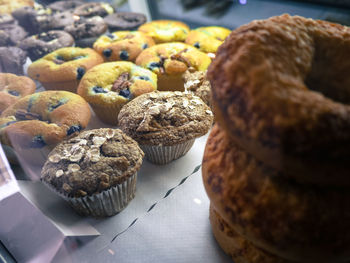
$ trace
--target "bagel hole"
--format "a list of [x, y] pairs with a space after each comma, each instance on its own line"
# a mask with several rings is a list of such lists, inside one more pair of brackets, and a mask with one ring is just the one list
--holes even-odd
[[[328, 48], [320, 48], [316, 49], [312, 63], [311, 70], [304, 80], [307, 87], [311, 90], [322, 93], [326, 97], [340, 103], [350, 104], [350, 79], [348, 75], [350, 70], [350, 61], [346, 60], [346, 58], [341, 58], [342, 54], [346, 54], [350, 52], [349, 48], [333, 45], [330, 43]], [[346, 49], [348, 50], [341, 50]]]

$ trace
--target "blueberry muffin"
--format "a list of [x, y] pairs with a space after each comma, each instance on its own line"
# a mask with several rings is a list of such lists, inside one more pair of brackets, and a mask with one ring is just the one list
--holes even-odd
[[33, 94], [35, 92], [36, 88], [34, 81], [27, 77], [23, 76], [18, 76], [14, 74], [8, 73], [0, 73], [0, 114], [7, 108], [15, 103], [19, 99], [27, 95]]
[[110, 31], [114, 31], [121, 30], [123, 31], [128, 30], [128, 31], [132, 30], [136, 30], [140, 25], [144, 24], [147, 20], [146, 16], [144, 14], [131, 12], [117, 12], [104, 17], [104, 19], [107, 24]]
[[95, 217], [111, 216], [119, 212], [127, 206], [130, 201], [134, 198], [136, 187], [137, 172], [142, 164], [143, 153], [136, 142], [124, 134], [120, 129], [100, 129], [85, 131], [73, 138], [65, 141], [56, 146], [50, 154], [42, 170], [41, 176], [41, 180], [58, 194], [68, 201], [77, 212], [83, 215], [91, 215]]
[[68, 33], [64, 31], [54, 30], [45, 33], [41, 33], [37, 35], [33, 35], [25, 39], [19, 44], [20, 48], [26, 51], [31, 60], [34, 61], [42, 57], [47, 54], [52, 52], [60, 48], [67, 47], [74, 45], [74, 40], [72, 36]]
[[28, 67], [28, 75], [32, 78], [39, 81], [46, 89], [65, 90], [75, 92], [78, 85], [85, 72], [91, 68], [103, 62], [103, 58], [96, 52], [92, 49], [88, 48], [66, 47], [67, 48], [62, 48], [48, 54], [42, 58], [37, 60]]
[[149, 47], [154, 45], [153, 39], [145, 34], [137, 31], [117, 31], [119, 32], [109, 33], [104, 35], [97, 39], [93, 46], [98, 53], [104, 57], [105, 61], [116, 61], [121, 60], [130, 61], [134, 62], [136, 58], [141, 52], [143, 50]]
[[184, 23], [179, 21], [167, 20], [154, 20], [154, 21], [146, 23], [140, 26], [138, 30], [145, 33], [153, 38], [156, 43], [179, 42], [184, 42], [190, 30], [188, 26]]
[[215, 26], [212, 26], [208, 27], [203, 27], [197, 28], [189, 32], [189, 33], [185, 41], [185, 43], [191, 45], [195, 47], [201, 51], [207, 53], [211, 53], [215, 54], [218, 48], [223, 42], [225, 39], [231, 32], [229, 29], [222, 27]]
[[112, 62], [104, 63], [94, 67], [85, 74], [79, 85], [77, 92], [80, 95], [89, 102], [98, 117], [104, 122], [109, 124], [116, 125], [118, 114], [122, 106], [141, 94], [153, 91], [157, 89], [157, 77], [155, 74], [148, 70], [138, 66], [130, 62]]
[[192, 68], [196, 71], [205, 71], [211, 62], [211, 59], [204, 53], [199, 51], [193, 47], [183, 43], [166, 43], [164, 44], [159, 44], [146, 49], [140, 53], [136, 60], [136, 64], [151, 70], [158, 75], [158, 90], [180, 91], [184, 91], [184, 82], [182, 76], [187, 69]]
[[10, 14], [15, 10], [24, 6], [28, 6], [33, 7], [34, 5], [34, 0], [1, 0], [0, 3], [0, 14]]
[[156, 91], [150, 93], [144, 94], [136, 98], [124, 106], [121, 110], [118, 116], [118, 123], [121, 129], [128, 135], [139, 143], [148, 160], [157, 164], [165, 164], [186, 154], [193, 144], [196, 138], [206, 134], [212, 125], [213, 119], [213, 115], [209, 107], [199, 98], [189, 93], [185, 93], [177, 91], [173, 92], [162, 92]]
[[75, 20], [73, 24], [65, 27], [64, 30], [72, 35], [74, 38], [77, 46], [82, 47], [92, 47], [93, 43], [97, 40], [98, 37], [107, 31], [107, 25], [104, 21], [102, 17], [98, 16], [88, 18], [80, 17], [79, 19]]
[[16, 153], [21, 156], [30, 163], [42, 164], [46, 158], [49, 150], [59, 142], [68, 137], [75, 135], [87, 126], [91, 116], [89, 105], [85, 100], [76, 94], [65, 91], [44, 91], [23, 97], [14, 104], [7, 108], [0, 116], [0, 135], [2, 143], [13, 147]]

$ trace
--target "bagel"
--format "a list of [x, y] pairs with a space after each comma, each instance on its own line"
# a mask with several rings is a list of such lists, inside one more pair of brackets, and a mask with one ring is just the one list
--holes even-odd
[[204, 185], [211, 203], [223, 219], [236, 231], [255, 246], [283, 259], [295, 262], [333, 262], [350, 262], [350, 216], [349, 212], [350, 194], [346, 189], [328, 188], [322, 188], [317, 186], [303, 185], [294, 182], [283, 177], [280, 172], [259, 161], [255, 157], [241, 149], [226, 134], [216, 123], [209, 136], [203, 158], [202, 172]]
[[208, 77], [212, 86], [214, 110], [218, 122], [226, 129], [227, 133], [236, 144], [260, 160], [280, 171], [284, 175], [304, 183], [345, 187], [350, 185], [348, 158], [350, 151], [350, 106], [346, 104], [350, 102], [350, 78], [348, 73], [350, 69], [350, 28], [329, 22], [309, 19], [285, 14], [265, 20], [256, 20], [233, 31], [223, 44], [219, 48], [215, 58], [208, 70]]

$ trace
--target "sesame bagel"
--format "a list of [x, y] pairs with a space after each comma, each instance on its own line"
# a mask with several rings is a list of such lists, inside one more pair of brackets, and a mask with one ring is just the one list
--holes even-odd
[[285, 175], [304, 183], [340, 186], [350, 185], [348, 158], [350, 151], [350, 98], [350, 78], [348, 72], [350, 68], [350, 28], [329, 22], [309, 19], [297, 16], [282, 15], [264, 20], [256, 20], [233, 31], [219, 49], [214, 60], [208, 70], [208, 77], [212, 86], [214, 110], [218, 121], [226, 130], [235, 143], [260, 160], [280, 171]]

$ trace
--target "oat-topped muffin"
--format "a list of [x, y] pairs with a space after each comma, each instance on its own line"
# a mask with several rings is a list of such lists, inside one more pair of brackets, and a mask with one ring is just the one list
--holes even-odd
[[103, 128], [99, 129], [86, 131], [71, 139], [65, 141], [56, 146], [50, 154], [42, 170], [42, 180], [67, 200], [81, 213], [86, 215], [101, 216], [109, 216], [118, 212], [124, 208], [134, 196], [136, 185], [136, 174], [142, 163], [143, 153], [136, 142], [118, 129]]
[[161, 164], [169, 162], [182, 156], [190, 149], [194, 142], [195, 138], [205, 135], [208, 131], [213, 121], [213, 115], [209, 107], [198, 97], [188, 93], [178, 92], [155, 92], [144, 94], [136, 98], [124, 106], [121, 110], [118, 116], [118, 123], [123, 131], [138, 142], [146, 154], [146, 158], [153, 162]]
[[188, 69], [183, 75], [184, 83], [184, 87], [186, 92], [190, 92], [199, 97], [210, 107], [211, 107], [211, 88], [210, 83], [206, 76], [207, 71], [196, 71], [192, 72], [192, 70]]

